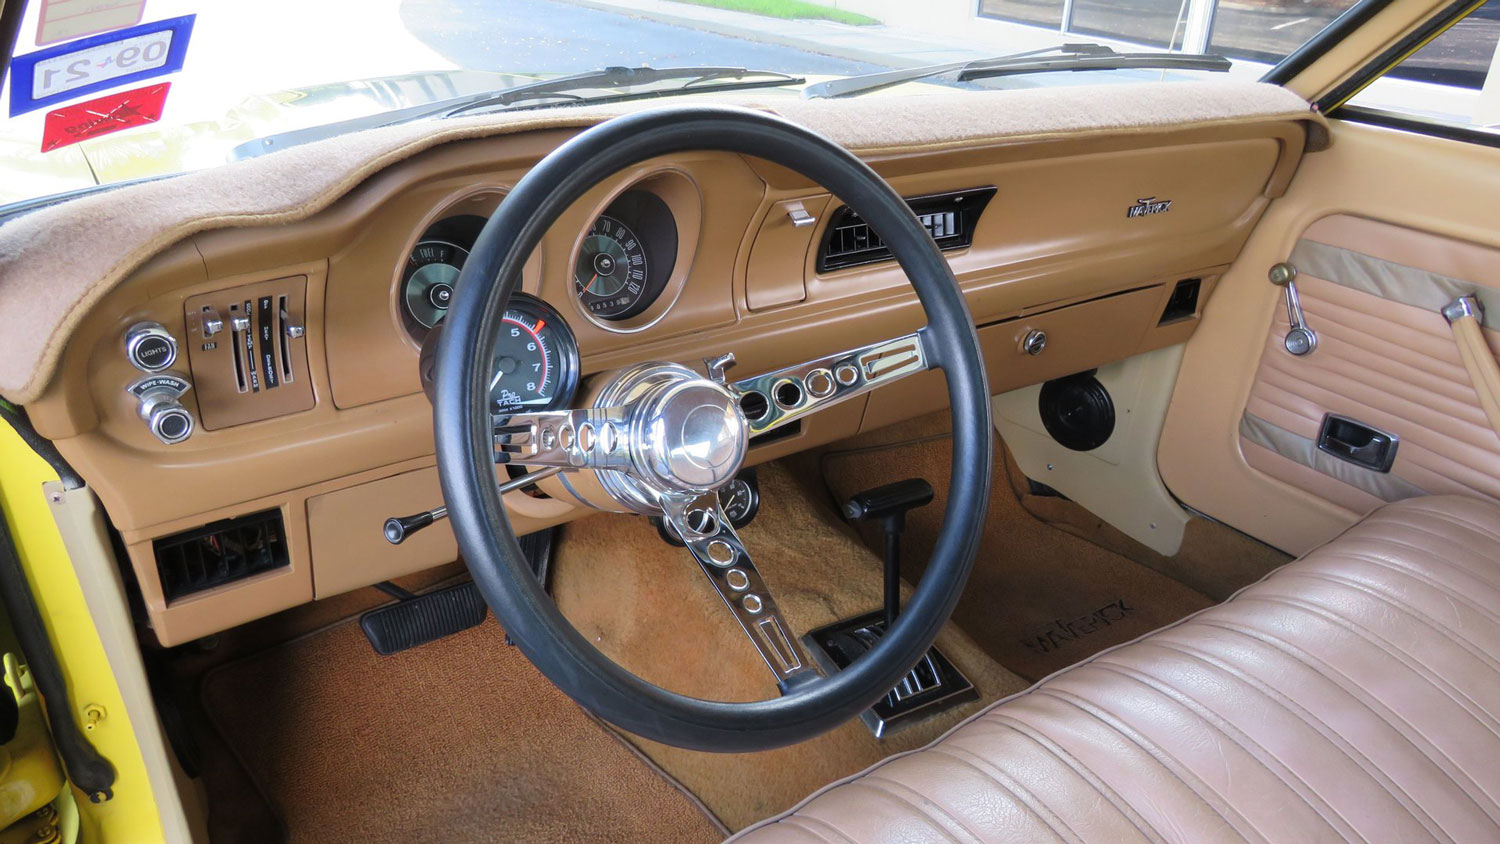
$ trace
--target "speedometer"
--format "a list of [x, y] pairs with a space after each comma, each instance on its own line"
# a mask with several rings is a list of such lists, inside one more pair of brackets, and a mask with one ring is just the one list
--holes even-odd
[[576, 390], [579, 377], [579, 352], [571, 329], [555, 309], [535, 297], [518, 293], [513, 296], [504, 315], [489, 384], [491, 410], [499, 414], [552, 409], [567, 406]]
[[581, 303], [595, 316], [606, 319], [617, 319], [636, 313], [646, 305], [649, 270], [644, 244], [634, 231], [624, 223], [609, 216], [599, 216], [582, 242], [575, 268], [575, 287]]

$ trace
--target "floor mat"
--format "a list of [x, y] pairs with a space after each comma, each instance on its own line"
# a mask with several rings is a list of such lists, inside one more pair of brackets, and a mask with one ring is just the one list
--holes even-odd
[[416, 841], [616, 841], [717, 842], [724, 833], [697, 802], [618, 737], [585, 714], [504, 641], [503, 633], [492, 619], [477, 628], [388, 657], [376, 656], [353, 619], [217, 668], [204, 678], [202, 701], [214, 723], [285, 826], [287, 841]]
[[[567, 525], [553, 551], [553, 590], [559, 607], [586, 637], [619, 663], [651, 682], [680, 693], [723, 700], [773, 699], [778, 693], [771, 675], [691, 556], [684, 549], [667, 546], [644, 518], [601, 514]], [[992, 700], [1023, 690], [1028, 684], [993, 661], [955, 625], [948, 624], [938, 636], [938, 647], [976, 684], [982, 699], [894, 730], [885, 740], [877, 740], [857, 720], [801, 745], [760, 753], [722, 754], [695, 752], [632, 738], [657, 763], [697, 796], [733, 830], [789, 808], [819, 787], [868, 767], [887, 755], [926, 744]], [[791, 626], [798, 635], [832, 621], [878, 608], [882, 596], [881, 561], [828, 509], [817, 487], [799, 483], [784, 467], [775, 463], [759, 468], [762, 506], [754, 522], [740, 534]]]
[[[997, 443], [994, 483], [980, 551], [968, 587], [953, 620], [1003, 666], [1030, 680], [1037, 680], [1105, 648], [1147, 633], [1212, 603], [1207, 596], [1130, 559], [1037, 519], [1022, 506], [1008, 480], [1004, 446]], [[946, 417], [928, 418], [863, 437], [822, 455], [819, 464], [830, 493], [840, 500], [859, 491], [906, 478], [923, 477], [932, 483], [937, 494], [933, 503], [909, 514], [903, 541], [903, 575], [912, 582], [919, 578], [933, 547], [946, 499], [951, 447]], [[881, 542], [872, 527], [866, 542]]]

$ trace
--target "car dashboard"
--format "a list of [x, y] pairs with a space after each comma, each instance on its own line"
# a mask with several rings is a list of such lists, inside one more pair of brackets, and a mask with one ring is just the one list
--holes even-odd
[[[98, 495], [119, 535], [157, 639], [173, 646], [280, 610], [455, 560], [458, 553], [452, 531], [442, 522], [394, 546], [381, 534], [384, 520], [442, 504], [421, 349], [441, 322], [478, 231], [528, 169], [576, 130], [542, 130], [445, 143], [379, 169], [324, 209], [298, 222], [212, 228], [167, 246], [98, 300], [80, 320], [45, 391], [27, 412]], [[599, 375], [647, 360], [677, 361], [702, 370], [702, 361], [732, 351], [740, 378], [916, 330], [923, 316], [908, 282], [868, 226], [820, 187], [781, 167], [729, 153], [689, 153], [643, 162], [592, 190], [556, 222], [527, 263], [506, 319], [490, 395], [496, 411], [582, 406]], [[870, 154], [863, 156], [909, 203], [949, 260], [979, 332], [993, 393], [1033, 384], [1188, 340], [1215, 286], [1269, 200], [1284, 187], [1308, 142], [1304, 125], [1282, 119], [1114, 132]], [[751, 445], [749, 462], [763, 462], [946, 407], [942, 373], [930, 372], [800, 420]], [[504, 496], [517, 535], [594, 513], [569, 495], [565, 475]]]

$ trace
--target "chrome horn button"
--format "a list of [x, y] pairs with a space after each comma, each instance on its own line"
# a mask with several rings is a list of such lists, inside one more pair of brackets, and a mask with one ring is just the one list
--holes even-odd
[[593, 473], [612, 503], [629, 511], [646, 514], [661, 514], [665, 496], [700, 496], [728, 483], [739, 472], [748, 452], [749, 427], [731, 389], [679, 363], [653, 362], [634, 365], [620, 372], [596, 395], [593, 408], [621, 410], [627, 421], [619, 428], [628, 465], [602, 468]]
[[663, 383], [651, 392], [640, 405], [631, 444], [635, 462], [648, 481], [662, 489], [678, 492], [704, 492], [715, 489], [730, 480], [739, 471], [748, 447], [748, 428], [731, 393], [723, 385], [695, 376]]

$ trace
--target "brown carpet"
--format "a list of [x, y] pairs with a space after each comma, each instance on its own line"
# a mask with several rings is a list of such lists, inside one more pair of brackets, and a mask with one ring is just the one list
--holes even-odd
[[[770, 673], [687, 551], [664, 544], [644, 518], [598, 514], [566, 527], [553, 555], [553, 590], [560, 608], [601, 650], [645, 679], [677, 692], [722, 700], [761, 700], [778, 694]], [[789, 808], [820, 786], [874, 764], [886, 755], [926, 744], [986, 703], [1024, 689], [1027, 684], [989, 658], [972, 640], [950, 623], [937, 640], [939, 648], [977, 685], [983, 699], [897, 729], [881, 742], [856, 721], [816, 739], [781, 750], [746, 754], [708, 754], [631, 739], [664, 769], [700, 798], [733, 830]], [[798, 483], [784, 467], [774, 464], [760, 468], [762, 511], [741, 535], [796, 634], [879, 607], [881, 599], [881, 562], [828, 509], [817, 490]]]
[[1181, 549], [1172, 556], [1162, 555], [1110, 525], [1077, 503], [1062, 497], [1029, 494], [1023, 473], [1010, 461], [1012, 488], [1026, 510], [1040, 520], [1164, 574], [1204, 594], [1215, 601], [1225, 600], [1237, 590], [1257, 581], [1273, 570], [1291, 561], [1291, 556], [1222, 524], [1199, 517], [1191, 518], [1186, 525]]
[[391, 657], [378, 657], [352, 620], [215, 668], [204, 680], [203, 703], [213, 721], [285, 827], [286, 840], [296, 842], [518, 841], [716, 842], [724, 832], [695, 801], [619, 738], [586, 715], [505, 642], [495, 621]]
[[[1133, 639], [1213, 603], [1206, 595], [1128, 558], [1040, 520], [1023, 507], [1011, 484], [1005, 449], [997, 444], [995, 478], [982, 543], [969, 585], [953, 619], [1003, 666], [1030, 680], [1037, 680], [1105, 648]], [[945, 503], [951, 448], [946, 414], [918, 420], [858, 438], [822, 455], [820, 465], [830, 492], [840, 500], [861, 490], [910, 477], [922, 477], [932, 482], [937, 495], [933, 503], [909, 514], [903, 541], [903, 576], [912, 581], [919, 577], [931, 552]], [[882, 541], [874, 528], [863, 529], [871, 546]]]

